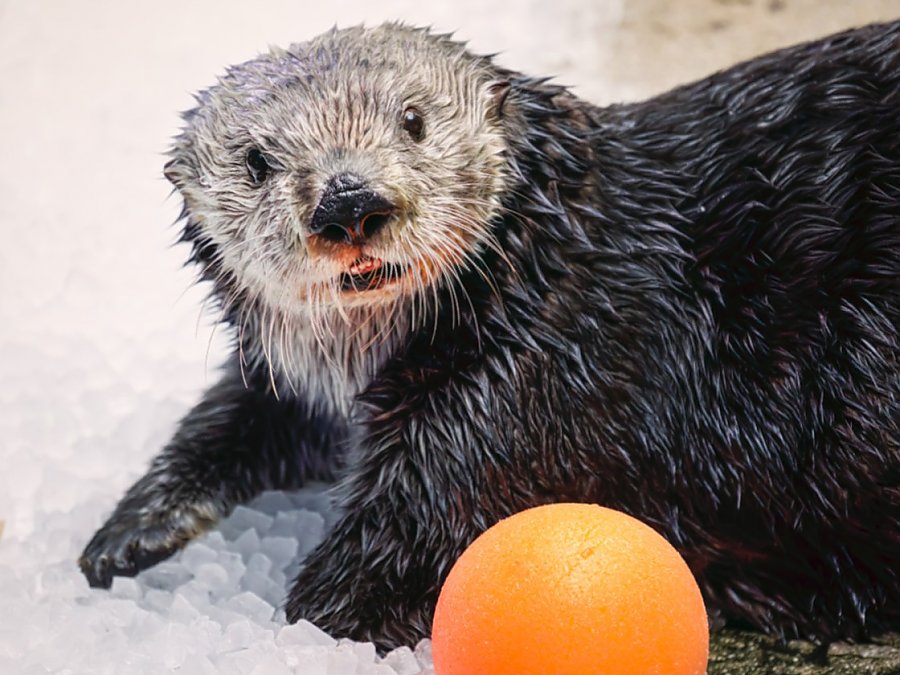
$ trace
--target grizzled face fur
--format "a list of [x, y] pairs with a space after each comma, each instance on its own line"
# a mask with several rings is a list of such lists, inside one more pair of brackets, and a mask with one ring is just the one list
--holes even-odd
[[491, 78], [486, 64], [450, 40], [395, 26], [335, 30], [310, 42], [276, 50], [229, 70], [217, 85], [199, 94], [200, 106], [186, 114], [187, 127], [177, 141], [165, 173], [185, 198], [186, 237], [225, 305], [237, 302], [276, 314], [281, 321], [302, 320], [335, 314], [353, 322], [354, 307], [388, 307], [387, 317], [400, 310], [414, 322], [434, 295], [433, 285], [446, 284], [467, 267], [478, 266], [479, 251], [493, 243], [489, 223], [498, 208], [505, 173], [501, 107], [509, 85]]

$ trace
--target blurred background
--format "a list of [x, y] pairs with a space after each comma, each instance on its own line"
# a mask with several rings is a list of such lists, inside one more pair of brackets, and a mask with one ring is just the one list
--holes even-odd
[[203, 291], [192, 286], [193, 271], [180, 268], [187, 250], [174, 244], [179, 204], [161, 175], [165, 149], [179, 126], [178, 112], [192, 106], [191, 92], [212, 83], [225, 66], [251, 57], [268, 46], [305, 40], [330, 27], [397, 19], [454, 32], [478, 51], [499, 53], [500, 63], [529, 73], [552, 75], [584, 97], [602, 103], [644, 97], [770, 49], [856, 25], [900, 16], [900, 0], [550, 0], [517, 2], [389, 0], [270, 1], [258, 3], [211, 0], [148, 3], [0, 0], [0, 359], [0, 518], [6, 521], [6, 537], [28, 538], [48, 513], [81, 511], [85, 528], [71, 535], [82, 542], [171, 432], [176, 421], [215, 375], [225, 342], [202, 307]]

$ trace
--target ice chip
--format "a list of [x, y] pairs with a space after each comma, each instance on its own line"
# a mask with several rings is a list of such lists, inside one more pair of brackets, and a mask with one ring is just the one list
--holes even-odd
[[48, 597], [62, 597], [71, 599], [88, 596], [89, 590], [86, 579], [70, 561], [53, 564], [43, 569], [38, 578], [37, 596], [41, 598]]
[[280, 586], [280, 587], [285, 588], [287, 584], [287, 579], [290, 578], [292, 579], [296, 577], [296, 575], [291, 575], [290, 577], [283, 572], [276, 568], [271, 570], [269, 575], [273, 582]]
[[249, 505], [250, 508], [270, 515], [274, 515], [280, 511], [288, 511], [296, 508], [290, 498], [283, 491], [265, 491], [253, 500]]
[[374, 662], [376, 658], [376, 650], [374, 644], [370, 642], [358, 642], [347, 639], [341, 639], [338, 644], [339, 648], [353, 652], [360, 663], [365, 663]]
[[244, 620], [236, 621], [228, 626], [224, 633], [223, 639], [225, 648], [231, 650], [244, 649], [251, 645], [256, 639], [254, 628], [259, 628], [246, 619]]
[[245, 591], [229, 599], [224, 606], [228, 609], [241, 613], [248, 618], [261, 623], [270, 623], [274, 612], [274, 607], [252, 592]]
[[337, 648], [329, 653], [329, 673], [334, 673], [334, 675], [353, 675], [358, 672], [359, 660], [357, 655], [354, 650], [343, 643], [338, 644]]
[[334, 672], [329, 669], [328, 661], [329, 648], [323, 647], [289, 645], [280, 648], [279, 653], [283, 654], [287, 665], [294, 669], [294, 673], [301, 673], [305, 675], [329, 675]]
[[246, 564], [246, 575], [252, 575], [267, 576], [272, 568], [272, 561], [262, 552], [259, 551], [252, 554]]
[[136, 579], [129, 577], [123, 577], [114, 577], [111, 589], [111, 594], [116, 597], [137, 600], [143, 598], [143, 589]]
[[151, 610], [158, 612], [165, 612], [172, 603], [173, 599], [172, 593], [162, 590], [153, 588], [149, 588], [144, 592], [143, 606]]
[[255, 529], [250, 529], [243, 532], [233, 543], [233, 549], [240, 553], [244, 560], [248, 560], [252, 555], [260, 550], [260, 537]]
[[296, 557], [298, 546], [296, 539], [285, 537], [265, 537], [262, 541], [260, 547], [263, 553], [271, 559], [274, 566], [282, 569], [292, 562]]
[[290, 510], [278, 512], [274, 519], [273, 523], [268, 532], [268, 536], [284, 536], [295, 537], [298, 529], [298, 521], [303, 511]]
[[195, 580], [203, 584], [208, 588], [214, 590], [220, 589], [228, 584], [229, 576], [225, 568], [220, 564], [216, 562], [208, 562], [197, 567], [195, 571]]
[[239, 609], [235, 610], [224, 605], [211, 605], [206, 608], [207, 615], [217, 626], [222, 626], [225, 631], [233, 623], [246, 620], [248, 616]]
[[426, 638], [420, 641], [415, 647], [414, 652], [417, 660], [426, 672], [431, 672], [427, 669], [433, 669], [432, 648], [431, 640]]
[[166, 635], [160, 655], [162, 662], [168, 670], [179, 670], [186, 657], [187, 653], [190, 648], [190, 644], [191, 638], [181, 627], [174, 624], [168, 624], [166, 628]]
[[168, 616], [173, 620], [185, 623], [190, 622], [202, 614], [207, 604], [202, 596], [198, 600], [197, 596], [193, 596], [196, 603], [192, 603], [185, 595], [181, 589], [175, 593], [171, 604], [168, 610]]
[[228, 579], [227, 586], [232, 587], [236, 587], [246, 571], [246, 567], [243, 562], [241, 554], [233, 552], [223, 552], [219, 554], [218, 562], [226, 571], [228, 575]]
[[259, 536], [265, 535], [274, 521], [273, 517], [241, 505], [238, 505], [225, 521], [223, 521], [219, 529], [226, 540], [234, 540], [246, 531], [252, 529], [256, 531]]
[[303, 517], [297, 520], [298, 528], [293, 536], [298, 540], [300, 553], [306, 555], [323, 540], [326, 529], [326, 523], [321, 514], [310, 512], [304, 512]]
[[395, 649], [389, 653], [382, 659], [382, 663], [390, 667], [398, 675], [419, 675], [422, 669], [412, 649], [406, 646], [402, 646]]
[[337, 641], [319, 628], [308, 621], [300, 619], [297, 623], [285, 626], [280, 629], [275, 640], [276, 644], [281, 646], [292, 645], [302, 645], [321, 646], [330, 648], [336, 645]]
[[383, 663], [377, 663], [379, 664], [364, 665], [356, 671], [362, 675], [396, 675], [396, 671], [391, 667]]
[[251, 591], [270, 604], [276, 606], [284, 600], [285, 594], [284, 586], [276, 583], [269, 577], [256, 574], [250, 574], [248, 569], [248, 574], [245, 575], [241, 581], [241, 589], [247, 591]]
[[194, 653], [186, 657], [182, 666], [182, 671], [191, 675], [220, 675], [219, 671], [206, 655]]
[[250, 671], [250, 675], [294, 675], [291, 669], [289, 669], [281, 659], [274, 655], [267, 655]]
[[221, 532], [218, 530], [212, 530], [204, 535], [199, 541], [211, 548], [217, 551], [224, 550], [226, 544], [225, 539]]
[[211, 604], [213, 594], [208, 586], [198, 579], [193, 579], [180, 587], [175, 592], [175, 597], [181, 597], [191, 606], [198, 610], [199, 612], [203, 612], [207, 606]]
[[297, 538], [310, 538], [320, 536], [324, 528], [324, 520], [321, 514], [305, 510], [280, 511], [276, 516], [272, 526], [269, 531], [269, 536], [287, 536]]
[[213, 562], [217, 560], [218, 555], [217, 551], [202, 541], [195, 541], [185, 548], [180, 557], [180, 562], [190, 571], [195, 572], [201, 565]]
[[182, 585], [192, 578], [192, 574], [182, 563], [170, 559], [162, 562], [142, 572], [138, 578], [145, 588], [157, 589], [170, 591]]
[[131, 599], [123, 599], [110, 596], [108, 595], [98, 604], [98, 608], [102, 610], [105, 618], [110, 622], [118, 626], [127, 626], [134, 622], [140, 611], [139, 607], [135, 601]]

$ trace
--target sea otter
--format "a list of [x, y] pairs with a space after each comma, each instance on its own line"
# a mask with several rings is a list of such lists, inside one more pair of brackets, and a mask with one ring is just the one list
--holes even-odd
[[306, 561], [288, 596], [287, 619], [309, 619], [332, 633], [391, 647], [427, 636], [437, 595], [449, 567], [472, 539], [499, 519], [527, 507], [557, 501], [594, 502], [633, 514], [661, 532], [688, 560], [713, 615], [788, 638], [864, 638], [900, 621], [900, 24], [874, 25], [772, 53], [641, 103], [595, 107], [555, 84], [505, 69], [445, 36], [397, 24], [338, 30], [236, 66], [197, 98], [164, 171], [184, 199], [183, 237], [234, 335], [234, 348], [221, 376], [88, 545], [79, 563], [93, 586], [109, 586], [114, 575], [130, 575], [164, 558], [262, 489], [293, 489], [312, 479], [335, 479], [342, 519]]

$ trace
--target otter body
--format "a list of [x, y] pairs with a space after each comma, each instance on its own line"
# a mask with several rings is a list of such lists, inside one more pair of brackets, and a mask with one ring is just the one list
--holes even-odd
[[495, 521], [530, 506], [557, 501], [595, 502], [633, 514], [656, 528], [686, 557], [714, 616], [789, 638], [863, 638], [900, 621], [900, 24], [871, 26], [767, 55], [645, 102], [598, 109], [552, 84], [503, 69], [444, 37], [396, 25], [336, 31], [234, 68], [190, 112], [166, 172], [185, 198], [185, 238], [235, 334], [235, 350], [223, 374], [84, 551], [81, 565], [93, 585], [107, 586], [115, 574], [132, 574], [171, 553], [235, 506], [265, 489], [296, 487], [313, 478], [336, 478], [342, 520], [307, 560], [286, 601], [288, 620], [308, 619], [333, 633], [394, 647], [426, 636], [442, 580], [466, 545]]

